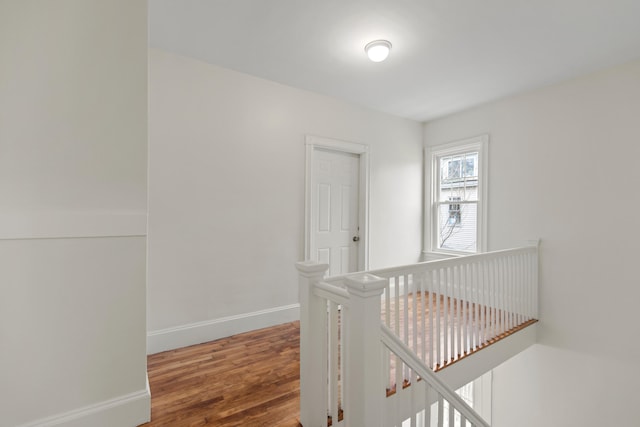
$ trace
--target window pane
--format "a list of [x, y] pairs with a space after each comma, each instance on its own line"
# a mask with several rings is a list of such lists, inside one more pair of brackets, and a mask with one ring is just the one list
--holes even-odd
[[477, 180], [477, 153], [469, 153], [464, 160], [464, 177], [475, 177]]
[[458, 251], [473, 252], [477, 250], [477, 203], [454, 203], [459, 200], [453, 198], [446, 203], [438, 203], [438, 248]]
[[438, 192], [438, 200], [442, 202], [448, 201], [454, 199], [465, 201], [478, 201], [478, 152], [470, 152], [453, 156], [449, 156], [440, 158], [440, 180]]
[[453, 159], [448, 162], [448, 179], [459, 179], [461, 176], [461, 160], [462, 159], [458, 158], [457, 159]]
[[[482, 181], [487, 172], [485, 161], [487, 150], [488, 134], [469, 138], [441, 146], [429, 147], [429, 159], [431, 184], [426, 190], [429, 204], [431, 208], [429, 214], [425, 216], [425, 234], [428, 250], [433, 251], [444, 250], [453, 252], [472, 253], [484, 249], [485, 223], [483, 216], [486, 210], [486, 183]], [[477, 222], [482, 219], [482, 223]]]

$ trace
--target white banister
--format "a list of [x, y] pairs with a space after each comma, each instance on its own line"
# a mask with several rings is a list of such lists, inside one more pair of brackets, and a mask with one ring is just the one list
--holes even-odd
[[[416, 353], [420, 355], [422, 361], [434, 369], [438, 369], [480, 348], [497, 338], [514, 331], [519, 327], [536, 318], [537, 300], [537, 246], [519, 248], [420, 263], [407, 266], [373, 270], [368, 273], [389, 279], [390, 283], [384, 293], [382, 311], [384, 322]], [[408, 380], [407, 376], [396, 371], [395, 386], [403, 379]], [[336, 283], [344, 281], [347, 276], [331, 278]]]
[[316, 295], [328, 300], [344, 306], [348, 305], [349, 298], [349, 294], [347, 290], [343, 288], [320, 281], [315, 283], [315, 289], [314, 291]]
[[[327, 427], [327, 402], [328, 398], [327, 381], [327, 345], [326, 341], [327, 331], [327, 305], [325, 300], [315, 295], [315, 284], [322, 280], [329, 266], [309, 261], [295, 263], [299, 273], [300, 329], [300, 423], [306, 427]], [[326, 337], [319, 340], [318, 337]]]
[[388, 280], [368, 274], [362, 274], [346, 278], [345, 284], [350, 295], [346, 329], [346, 341], [349, 347], [346, 353], [345, 386], [345, 398], [348, 406], [348, 411], [345, 415], [350, 426], [369, 426], [373, 427], [382, 425], [382, 401], [384, 394], [383, 365], [379, 334], [376, 326], [381, 323], [380, 310], [380, 298]]
[[[490, 427], [466, 402], [445, 384], [416, 356], [414, 352], [397, 337], [394, 332], [383, 324], [380, 324], [380, 339], [384, 345], [401, 358], [411, 369], [417, 373], [428, 388], [433, 389], [438, 395], [439, 408], [438, 415], [438, 425], [442, 426], [442, 406], [441, 398], [449, 402], [450, 414], [449, 420], [451, 424], [453, 417], [453, 409], [457, 410], [465, 419], [471, 423], [473, 427]], [[427, 404], [424, 406], [430, 407], [430, 402], [427, 398]]]
[[406, 425], [452, 425], [454, 413], [457, 425], [487, 426], [449, 389], [442, 391], [437, 378], [432, 382], [429, 375], [475, 352], [536, 322], [538, 311], [538, 245], [531, 246], [325, 278], [328, 265], [311, 262], [296, 263], [300, 279], [300, 420], [303, 427], [348, 426], [384, 427]]
[[[464, 264], [469, 264], [474, 262], [491, 260], [503, 257], [510, 254], [528, 253], [538, 248], [534, 245], [516, 248], [500, 250], [496, 251], [467, 255], [439, 260], [428, 261], [412, 264], [372, 270], [367, 272], [381, 277], [388, 277], [396, 275], [411, 274], [417, 274], [424, 271], [424, 266], [432, 266], [432, 268], [447, 268]], [[334, 280], [338, 281], [342, 280], [342, 276], [335, 276], [326, 281]], [[350, 276], [347, 273], [346, 277]]]

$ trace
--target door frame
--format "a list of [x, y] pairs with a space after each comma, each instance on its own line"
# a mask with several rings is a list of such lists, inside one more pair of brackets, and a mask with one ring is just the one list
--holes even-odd
[[369, 145], [329, 138], [305, 135], [306, 155], [305, 182], [305, 233], [304, 260], [311, 260], [311, 250], [313, 246], [313, 234], [311, 230], [311, 215], [313, 207], [313, 201], [311, 197], [313, 181], [313, 166], [314, 156], [318, 149], [357, 155], [359, 159], [359, 180], [358, 211], [360, 245], [358, 252], [358, 270], [363, 271], [369, 269], [369, 150]]

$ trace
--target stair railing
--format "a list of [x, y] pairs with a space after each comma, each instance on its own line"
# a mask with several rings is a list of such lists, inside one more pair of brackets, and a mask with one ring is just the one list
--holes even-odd
[[[393, 331], [381, 323], [381, 340], [388, 350], [399, 357], [412, 371], [412, 377], [416, 378], [415, 386], [423, 386], [423, 402], [422, 409], [412, 409], [409, 421], [411, 427], [419, 426], [424, 427], [451, 427], [458, 426], [467, 427], [469, 422], [472, 427], [491, 427], [463, 399], [445, 384], [417, 357], [414, 352], [398, 338]], [[393, 425], [401, 426], [405, 420], [401, 416], [399, 419], [392, 421]]]
[[[390, 406], [410, 402], [411, 410], [407, 419], [416, 420], [416, 387], [409, 387], [410, 393], [404, 389], [427, 377], [421, 374], [417, 362], [434, 370], [442, 369], [458, 359], [527, 324], [537, 317], [537, 246], [528, 247], [415, 264], [406, 266], [324, 278], [329, 265], [310, 262], [298, 263], [300, 292], [301, 388], [301, 423], [304, 427], [333, 425], [366, 426], [385, 426], [400, 425], [390, 418]], [[459, 408], [454, 398], [437, 391], [444, 401], [450, 402], [448, 411], [455, 411], [476, 426], [464, 407]], [[407, 356], [387, 339], [382, 346], [380, 323], [412, 354]], [[438, 416], [446, 419], [441, 406]], [[398, 399], [411, 393], [408, 399]], [[418, 408], [424, 414], [427, 408]], [[430, 389], [437, 390], [431, 382]], [[404, 416], [409, 412], [399, 411]]]

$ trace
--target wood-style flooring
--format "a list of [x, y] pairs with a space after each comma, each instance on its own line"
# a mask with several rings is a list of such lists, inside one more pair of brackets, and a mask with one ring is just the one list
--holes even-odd
[[250, 332], [202, 344], [155, 354], [148, 357], [148, 370], [152, 399], [152, 412], [151, 421], [143, 427], [177, 427], [214, 426], [218, 427], [247, 426], [270, 426], [299, 427], [299, 321], [264, 329]]
[[[228, 427], [242, 426], [299, 427], [299, 355], [299, 321], [237, 335], [206, 343], [156, 354], [148, 356], [148, 370], [152, 399], [152, 421], [142, 426], [147, 427], [188, 427], [205, 426]], [[532, 320], [507, 331], [494, 329], [496, 337], [467, 352], [460, 352], [457, 347], [450, 360], [435, 369], [441, 369], [535, 322]], [[400, 317], [398, 332], [413, 337], [413, 294], [404, 305], [409, 313], [407, 326]], [[388, 395], [395, 392], [395, 361], [391, 357]], [[426, 306], [427, 311], [418, 315], [421, 320], [436, 303]], [[469, 312], [470, 324], [477, 324], [477, 319]], [[421, 301], [423, 296], [418, 294], [416, 302]], [[456, 305], [451, 305], [452, 312], [456, 313]], [[494, 327], [490, 321], [484, 327]], [[395, 327], [395, 320], [391, 320], [390, 326]], [[466, 303], [461, 310], [469, 310]], [[405, 378], [403, 386], [410, 385]], [[421, 338], [416, 346], [421, 348]], [[441, 300], [441, 316], [444, 311]]]

